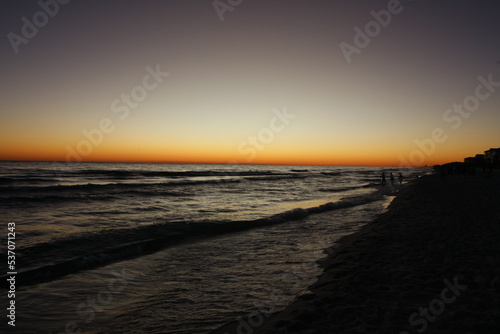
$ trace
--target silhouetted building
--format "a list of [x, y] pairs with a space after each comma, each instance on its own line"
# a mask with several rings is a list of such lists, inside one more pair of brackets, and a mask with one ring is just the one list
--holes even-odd
[[475, 158], [473, 157], [468, 157], [464, 159], [464, 163], [469, 164], [475, 164]]
[[500, 163], [500, 148], [492, 148], [487, 151], [485, 151], [484, 159], [487, 164], [490, 164], [496, 167], [499, 167]]
[[464, 159], [464, 163], [477, 167], [481, 167], [484, 165], [485, 159], [485, 155], [483, 154], [477, 154], [473, 157], [468, 157]]
[[474, 159], [476, 166], [482, 166], [484, 164], [485, 160], [485, 155], [483, 154], [476, 154], [476, 157], [475, 155]]
[[454, 173], [463, 174], [461, 173], [470, 174], [474, 174], [477, 168], [481, 168], [484, 173], [491, 173], [493, 168], [500, 168], [500, 148], [491, 148], [483, 153], [486, 154], [477, 154], [473, 157], [464, 158], [463, 162], [453, 162], [434, 166], [434, 169], [438, 172], [443, 176], [447, 174], [456, 174]]

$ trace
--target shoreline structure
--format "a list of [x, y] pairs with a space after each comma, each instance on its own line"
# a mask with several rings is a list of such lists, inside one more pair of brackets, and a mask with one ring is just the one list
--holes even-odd
[[436, 174], [425, 176], [403, 188], [392, 202], [386, 212], [354, 234], [342, 238], [326, 252], [330, 255], [322, 263], [324, 270], [306, 294], [299, 297], [282, 311], [266, 315], [253, 313], [214, 330], [210, 334], [350, 333], [500, 333], [500, 216], [500, 176], [498, 172], [489, 177], [478, 175], [453, 175], [443, 178]]

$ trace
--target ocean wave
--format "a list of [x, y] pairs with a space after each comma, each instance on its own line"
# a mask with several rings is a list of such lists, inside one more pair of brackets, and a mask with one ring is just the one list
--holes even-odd
[[342, 187], [326, 188], [319, 188], [318, 191], [323, 192], [332, 192], [330, 193], [344, 192], [352, 190], [367, 188], [370, 188], [375, 186], [377, 185], [372, 183], [368, 183], [366, 184], [355, 186]]
[[101, 192], [103, 192], [115, 189], [125, 190], [130, 189], [148, 189], [152, 187], [175, 187], [191, 185], [208, 185], [212, 184], [217, 185], [221, 185], [229, 183], [236, 183], [242, 181], [238, 179], [214, 179], [210, 180], [186, 180], [152, 183], [110, 183], [98, 184], [94, 183], [67, 185], [60, 185], [40, 187], [27, 186], [9, 187], [0, 187], [0, 194], [9, 194], [13, 195], [23, 193], [35, 193], [66, 192], [64, 193], [75, 191], [90, 191], [95, 190]]
[[29, 175], [26, 175], [22, 177], [0, 177], [0, 186], [11, 186], [17, 184], [38, 184], [49, 183], [53, 182], [53, 178], [33, 177]]
[[321, 172], [321, 174], [329, 176], [338, 176], [342, 175], [342, 172]]
[[4, 204], [19, 204], [24, 205], [27, 203], [43, 203], [48, 202], [53, 204], [57, 203], [78, 202], [113, 201], [125, 196], [142, 197], [159, 197], [163, 198], [168, 197], [191, 197], [195, 195], [193, 193], [155, 190], [140, 189], [120, 191], [122, 189], [117, 189], [104, 192], [97, 191], [95, 192], [64, 192], [61, 194], [57, 194], [53, 191], [49, 192], [33, 192], [27, 193], [23, 192], [16, 195], [12, 194], [0, 197]]
[[294, 174], [292, 175], [272, 175], [272, 176], [246, 177], [243, 179], [250, 181], [271, 181], [287, 179], [302, 179], [307, 177], [304, 175], [300, 175]]
[[62, 172], [61, 175], [74, 175], [97, 176], [104, 176], [110, 178], [119, 178], [117, 179], [136, 177], [166, 177], [170, 178], [185, 177], [199, 177], [232, 176], [241, 176], [264, 175], [280, 175], [282, 174], [269, 171], [212, 171], [208, 170], [204, 171], [154, 171], [140, 170], [136, 171], [132, 170], [98, 170], [92, 169], [90, 170], [85, 170]]
[[[97, 234], [85, 234], [70, 238], [18, 249], [20, 263], [17, 266], [26, 270], [18, 272], [17, 281], [20, 286], [33, 285], [52, 280], [83, 270], [92, 269], [119, 261], [149, 254], [174, 245], [192, 240], [241, 231], [299, 220], [313, 214], [357, 206], [384, 199], [383, 195], [377, 192], [369, 195], [344, 198], [339, 201], [326, 203], [318, 206], [306, 208], [297, 208], [260, 219], [245, 221], [201, 221], [197, 222], [179, 221], [133, 228], [102, 231]], [[6, 276], [1, 279], [4, 288], [6, 285]]]
[[219, 186], [222, 192], [226, 185], [243, 182], [270, 182], [282, 180], [294, 180], [306, 178], [308, 176], [301, 174], [266, 174], [260, 173], [261, 176], [255, 176], [239, 178], [229, 178], [193, 179], [184, 179], [165, 181], [161, 182], [97, 183], [38, 186], [26, 185], [14, 186], [4, 186], [0, 187], [0, 197], [2, 200], [10, 203], [15, 202], [42, 202], [46, 201], [57, 202], [80, 201], [95, 199], [98, 200], [109, 200], [128, 195], [132, 195], [151, 197], [170, 197], [193, 196], [193, 189], [189, 190], [183, 187], [190, 186]]
[[59, 203], [76, 201], [78, 202], [101, 201], [109, 201], [117, 199], [114, 196], [106, 194], [95, 194], [91, 195], [85, 194], [73, 194], [72, 196], [54, 195], [49, 195], [39, 196], [35, 195], [29, 196], [16, 196], [2, 197], [2, 202], [6, 204], [13, 204], [18, 203], [24, 205], [27, 203]]

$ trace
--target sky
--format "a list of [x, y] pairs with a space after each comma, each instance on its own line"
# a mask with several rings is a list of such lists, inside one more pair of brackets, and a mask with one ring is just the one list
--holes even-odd
[[100, 0], [49, 0], [31, 1], [5, 0], [0, 2], [0, 70], [0, 160], [169, 162], [376, 166], [418, 166], [457, 161], [500, 145], [500, 3], [492, 0], [393, 0], [387, 1], [291, 0], [139, 0], [104, 1]]

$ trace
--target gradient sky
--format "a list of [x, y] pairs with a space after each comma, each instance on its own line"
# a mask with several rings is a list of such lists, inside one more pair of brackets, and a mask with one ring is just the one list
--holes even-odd
[[[373, 31], [371, 41], [347, 61], [340, 46], [342, 42], [355, 46], [355, 26], [363, 30], [374, 18], [370, 12], [386, 10], [392, 1], [295, 1], [245, 0], [224, 13], [222, 22], [212, 0], [132, 1], [74, 0], [64, 5], [44, 24], [39, 1], [4, 0], [0, 4], [1, 21], [0, 160], [54, 160], [249, 163], [355, 165], [401, 165], [403, 161], [413, 165], [432, 164], [458, 160], [500, 145], [500, 87], [481, 88], [481, 104], [466, 118], [448, 110], [456, 104], [473, 101], [480, 76], [500, 83], [500, 4], [496, 1], [402, 0], [386, 26]], [[148, 67], [170, 73], [126, 115], [121, 95], [141, 91]], [[34, 16], [42, 23], [36, 35], [13, 47], [12, 35], [23, 36], [24, 17], [33, 24]], [[276, 114], [285, 112], [295, 117], [284, 121], [276, 118]], [[95, 135], [93, 144], [84, 136], [85, 129]], [[438, 128], [443, 130], [438, 140], [431, 135]], [[102, 122], [107, 123], [105, 133], [98, 129]], [[52, 7], [55, 0], [41, 0]]]

